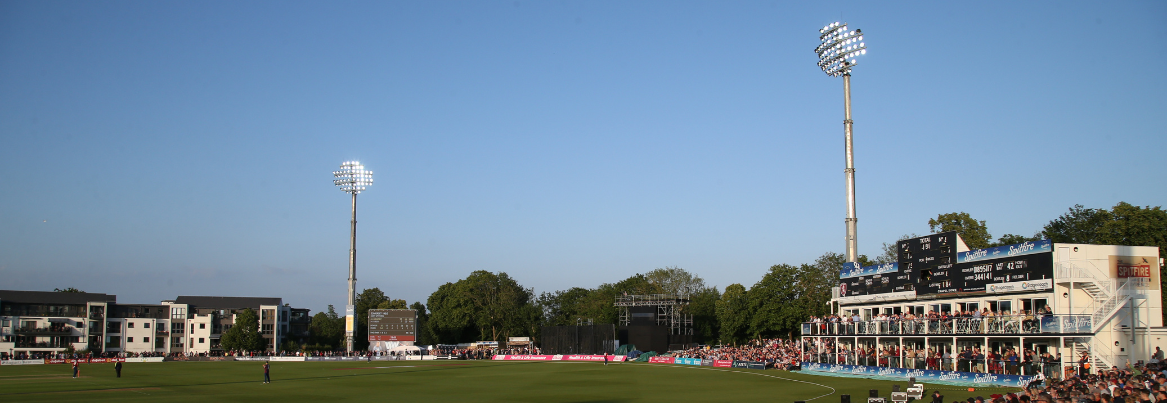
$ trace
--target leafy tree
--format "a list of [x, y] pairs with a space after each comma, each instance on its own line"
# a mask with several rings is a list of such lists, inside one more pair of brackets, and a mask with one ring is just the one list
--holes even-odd
[[934, 219], [930, 219], [928, 223], [933, 233], [955, 231], [959, 233], [967, 246], [972, 249], [980, 249], [989, 247], [992, 239], [992, 237], [987, 228], [984, 221], [978, 221], [972, 218], [968, 213], [963, 212], [955, 213], [941, 214]]
[[428, 298], [427, 303], [430, 313], [427, 327], [437, 343], [446, 344], [452, 344], [465, 341], [471, 341], [474, 337], [474, 329], [472, 319], [473, 312], [470, 302], [466, 300], [466, 295], [459, 290], [459, 285], [454, 283], [446, 283], [441, 286]]
[[542, 292], [536, 300], [536, 303], [542, 311], [543, 323], [548, 326], [559, 326], [574, 325], [576, 319], [584, 316], [583, 311], [592, 291], [584, 288], [574, 287], [570, 289], [551, 292]]
[[221, 346], [226, 351], [239, 351], [243, 352], [252, 351], [262, 351], [266, 349], [266, 343], [260, 332], [258, 318], [257, 314], [249, 308], [235, 314], [234, 325], [226, 332], [221, 336]]
[[701, 277], [694, 275], [683, 269], [675, 266], [671, 267], [659, 268], [644, 274], [645, 279], [650, 283], [655, 285], [661, 289], [665, 294], [679, 295], [685, 293], [694, 293], [706, 288], [704, 281]]
[[62, 289], [58, 288], [54, 288], [54, 292], [75, 293], [84, 293], [84, 291], [77, 289], [73, 287], [67, 287], [69, 288]]
[[528, 306], [532, 303], [533, 291], [522, 287], [505, 273], [494, 274], [486, 271], [475, 271], [465, 281], [467, 285], [463, 292], [469, 292], [468, 299], [474, 307], [474, 322], [478, 326], [481, 340], [505, 341], [506, 337], [522, 334], [529, 334], [526, 321], [530, 319]]
[[747, 292], [744, 286], [735, 283], [727, 286], [724, 292], [716, 303], [715, 308], [721, 342], [727, 344], [736, 344], [747, 340], [747, 332], [750, 321], [750, 310], [748, 305]]
[[690, 295], [690, 303], [687, 308], [687, 312], [693, 316], [694, 336], [694, 342], [699, 343], [710, 343], [717, 340], [719, 333], [719, 326], [716, 308], [716, 304], [720, 300], [721, 296], [716, 287], [707, 287]]
[[440, 343], [456, 343], [473, 339], [503, 341], [508, 337], [519, 336], [536, 336], [541, 317], [540, 308], [533, 303], [533, 290], [524, 288], [505, 273], [496, 274], [484, 271], [475, 271], [466, 278], [455, 283], [444, 284], [430, 296], [428, 303], [431, 313], [427, 326]]
[[417, 311], [417, 322], [415, 325], [416, 344], [423, 345], [434, 344], [432, 335], [430, 334], [428, 326], [428, 313], [425, 305], [420, 302], [415, 302], [408, 308]]
[[1002, 236], [995, 242], [989, 245], [991, 247], [1020, 244], [1021, 243], [1040, 240], [1042, 239], [1040, 231], [1033, 236], [1029, 237], [1013, 234], [1006, 234]]
[[807, 317], [807, 303], [801, 299], [799, 293], [801, 272], [806, 269], [786, 264], [773, 265], [759, 282], [749, 289], [747, 293], [748, 306], [751, 313], [748, 333], [751, 338], [773, 337], [777, 336], [792, 337]]
[[376, 306], [376, 309], [409, 309], [405, 300], [401, 299], [394, 299], [388, 300], [382, 302]]
[[1104, 239], [1103, 227], [1113, 219], [1111, 213], [1105, 209], [1096, 209], [1086, 208], [1081, 205], [1071, 207], [1069, 212], [1053, 220], [1044, 227], [1041, 233], [1045, 238], [1058, 243], [1105, 244], [1109, 242]]
[[329, 305], [327, 312], [318, 312], [312, 319], [309, 325], [310, 337], [311, 343], [326, 349], [330, 350], [341, 345], [344, 331], [344, 319], [338, 316], [333, 305]]
[[830, 301], [832, 297], [832, 288], [838, 286], [840, 270], [846, 258], [840, 253], [828, 252], [817, 258], [813, 265], [800, 265], [799, 270], [799, 293], [801, 300], [806, 306], [806, 315], [819, 316], [827, 315], [831, 312]]

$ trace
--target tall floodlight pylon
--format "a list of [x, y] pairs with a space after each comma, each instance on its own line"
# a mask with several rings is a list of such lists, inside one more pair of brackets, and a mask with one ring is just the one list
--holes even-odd
[[348, 296], [346, 308], [346, 350], [351, 353], [354, 349], [354, 334], [356, 326], [355, 307], [355, 287], [356, 279], [355, 275], [356, 263], [356, 230], [357, 222], [356, 217], [357, 195], [373, 183], [372, 171], [365, 170], [363, 165], [357, 161], [346, 161], [340, 165], [340, 170], [334, 172], [334, 184], [343, 191], [352, 195], [352, 210], [348, 288]]
[[820, 29], [820, 45], [814, 49], [819, 58], [818, 66], [828, 75], [834, 77], [842, 75], [844, 79], [844, 90], [846, 166], [845, 170], [847, 191], [846, 246], [846, 258], [848, 262], [858, 262], [857, 241], [857, 225], [855, 191], [855, 172], [853, 155], [850, 86], [851, 69], [857, 64], [855, 57], [867, 53], [861, 30], [849, 30], [846, 23], [834, 22]]

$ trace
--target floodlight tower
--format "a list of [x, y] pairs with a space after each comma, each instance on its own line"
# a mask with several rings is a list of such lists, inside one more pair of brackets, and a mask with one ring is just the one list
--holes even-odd
[[834, 77], [842, 75], [844, 79], [844, 89], [845, 117], [844, 121], [846, 152], [846, 169], [847, 203], [848, 215], [846, 219], [846, 258], [848, 262], [858, 262], [857, 241], [857, 224], [855, 194], [855, 173], [853, 156], [850, 87], [851, 70], [856, 64], [855, 56], [866, 54], [866, 48], [861, 30], [848, 30], [846, 23], [835, 22], [820, 29], [820, 44], [815, 50], [819, 57], [818, 65], [828, 75]]
[[372, 171], [365, 170], [363, 165], [358, 161], [346, 161], [340, 165], [340, 170], [334, 172], [334, 184], [343, 191], [352, 195], [352, 212], [350, 246], [350, 255], [348, 285], [348, 298], [346, 308], [346, 348], [348, 352], [352, 352], [354, 343], [354, 333], [356, 325], [355, 310], [355, 281], [356, 253], [355, 249], [357, 221], [356, 217], [357, 195], [373, 183]]

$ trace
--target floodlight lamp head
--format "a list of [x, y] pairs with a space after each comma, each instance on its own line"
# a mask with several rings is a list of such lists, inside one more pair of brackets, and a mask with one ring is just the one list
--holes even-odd
[[342, 191], [355, 195], [360, 193], [373, 183], [373, 172], [364, 169], [364, 166], [358, 161], [346, 161], [340, 165], [340, 170], [334, 172], [334, 184], [339, 187]]
[[820, 29], [820, 45], [814, 49], [819, 58], [818, 66], [827, 74], [833, 77], [841, 75], [849, 75], [853, 66], [857, 64], [855, 57], [866, 53], [866, 48], [861, 30], [857, 29], [852, 31], [848, 30], [846, 23], [834, 22]]

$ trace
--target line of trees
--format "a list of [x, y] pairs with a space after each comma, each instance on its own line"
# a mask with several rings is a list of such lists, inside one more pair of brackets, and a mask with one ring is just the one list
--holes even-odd
[[[604, 283], [594, 288], [576, 288], [536, 294], [533, 289], [524, 287], [505, 272], [474, 271], [464, 279], [442, 285], [423, 303], [415, 302], [407, 307], [418, 311], [418, 344], [447, 344], [484, 340], [506, 341], [508, 337], [527, 336], [538, 341], [542, 326], [575, 325], [580, 321], [601, 324], [617, 324], [619, 312], [613, 304], [617, 295], [689, 293], [691, 301], [684, 312], [694, 316], [694, 341], [700, 343], [741, 343], [753, 338], [796, 337], [804, 320], [830, 313], [831, 288], [837, 286], [839, 270], [845, 261], [843, 254], [828, 251], [811, 263], [774, 265], [767, 270], [759, 281], [748, 288], [741, 284], [730, 284], [722, 291], [707, 285], [704, 279], [679, 267], [666, 267], [634, 275], [614, 283]], [[986, 224], [963, 212], [940, 214], [927, 222], [931, 232], [958, 231], [969, 247], [975, 249], [1047, 238], [1055, 242], [1158, 246], [1162, 257], [1167, 243], [1167, 212], [1160, 207], [1141, 207], [1122, 202], [1109, 209], [1090, 209], [1077, 204], [1030, 236], [1006, 234], [994, 240]], [[344, 321], [331, 307], [313, 316], [310, 328], [311, 338], [303, 348], [325, 350], [343, 348]], [[390, 298], [377, 288], [363, 290], [357, 300], [356, 350], [367, 348], [367, 311], [372, 308], [391, 309], [407, 308], [406, 300]], [[883, 243], [883, 254], [872, 259], [862, 255], [859, 259], [862, 265], [896, 261], [895, 242]], [[231, 341], [249, 342], [249, 332], [231, 336]], [[232, 328], [223, 338], [223, 345], [227, 345]], [[1160, 277], [1167, 288], [1167, 275]], [[900, 239], [918, 237], [911, 233]]]

